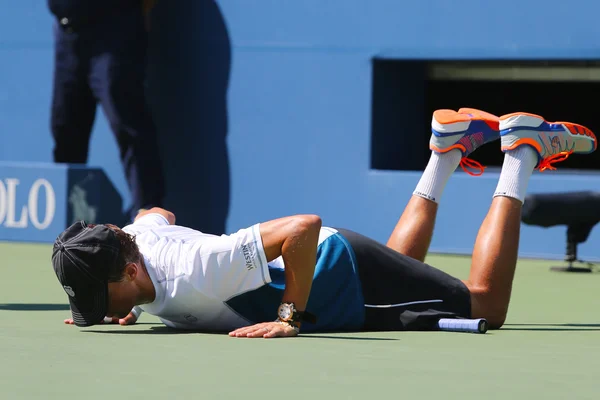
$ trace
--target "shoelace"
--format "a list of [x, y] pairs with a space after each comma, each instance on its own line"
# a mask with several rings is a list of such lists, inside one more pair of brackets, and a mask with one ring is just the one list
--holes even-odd
[[573, 153], [572, 149], [571, 151], [564, 151], [553, 155], [546, 158], [541, 161], [538, 167], [539, 171], [542, 172], [546, 170], [546, 169], [551, 170], [556, 170], [556, 167], [553, 166], [553, 164], [564, 161]]
[[[558, 169], [552, 165], [566, 160], [574, 151], [564, 151], [543, 159], [537, 167], [540, 172], [547, 170], [555, 170]], [[459, 165], [462, 167], [463, 171], [472, 176], [480, 176], [483, 174], [486, 167], [477, 161], [464, 156], [460, 161]], [[472, 168], [478, 170], [478, 172], [472, 172], [467, 168]]]
[[[479, 176], [483, 174], [484, 170], [485, 168], [487, 168], [477, 161], [469, 158], [468, 157], [464, 157], [460, 160], [459, 164], [466, 173], [472, 176]], [[480, 171], [478, 173], [468, 170], [468, 168], [472, 168]]]

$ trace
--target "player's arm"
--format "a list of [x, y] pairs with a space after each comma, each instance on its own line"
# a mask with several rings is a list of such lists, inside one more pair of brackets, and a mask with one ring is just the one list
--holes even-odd
[[136, 221], [140, 218], [148, 214], [159, 214], [163, 216], [168, 221], [170, 225], [174, 225], [176, 221], [176, 217], [175, 217], [174, 213], [171, 212], [162, 208], [156, 207], [146, 210], [140, 210], [138, 214], [136, 215], [135, 220]]
[[[298, 311], [305, 311], [311, 289], [315, 269], [318, 240], [322, 220], [316, 215], [296, 215], [298, 216], [287, 217], [260, 224], [260, 232], [266, 257], [269, 262], [282, 255], [285, 266], [285, 289], [282, 300], [286, 303], [293, 303]], [[243, 337], [261, 337], [294, 336], [297, 332], [291, 327], [273, 322], [269, 322], [239, 329], [230, 333], [230, 336]], [[275, 317], [277, 310], [273, 310]]]
[[260, 224], [260, 232], [266, 257], [269, 262], [282, 255], [285, 266], [285, 274], [286, 288], [284, 292], [282, 302], [293, 302], [299, 311], [304, 311], [309, 297], [315, 268], [318, 239], [321, 226], [321, 219], [314, 215], [300, 215], [278, 219]]

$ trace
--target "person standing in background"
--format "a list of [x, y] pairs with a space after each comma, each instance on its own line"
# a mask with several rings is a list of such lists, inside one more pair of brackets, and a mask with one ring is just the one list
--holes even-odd
[[133, 218], [139, 210], [162, 205], [164, 194], [164, 180], [157, 140], [156, 130], [145, 96], [145, 84], [149, 13], [157, 0], [48, 0], [48, 6], [56, 21], [54, 28], [55, 46], [55, 59], [51, 113], [51, 128], [54, 141], [53, 158], [55, 163], [87, 163], [90, 139], [98, 103], [100, 104], [118, 143], [121, 160], [132, 198], [132, 205], [129, 217]]

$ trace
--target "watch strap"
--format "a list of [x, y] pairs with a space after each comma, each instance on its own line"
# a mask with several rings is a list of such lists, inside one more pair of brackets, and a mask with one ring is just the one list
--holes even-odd
[[307, 322], [311, 324], [316, 324], [317, 320], [316, 316], [313, 314], [309, 312], [305, 311], [304, 312], [296, 311], [296, 312], [299, 316], [299, 320], [303, 322]]

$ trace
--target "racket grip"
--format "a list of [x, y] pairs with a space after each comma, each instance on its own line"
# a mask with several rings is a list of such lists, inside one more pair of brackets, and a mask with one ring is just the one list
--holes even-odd
[[446, 331], [459, 332], [482, 333], [486, 333], [488, 329], [488, 324], [487, 320], [482, 318], [478, 319], [447, 319], [443, 318], [438, 321], [438, 326], [440, 330]]

